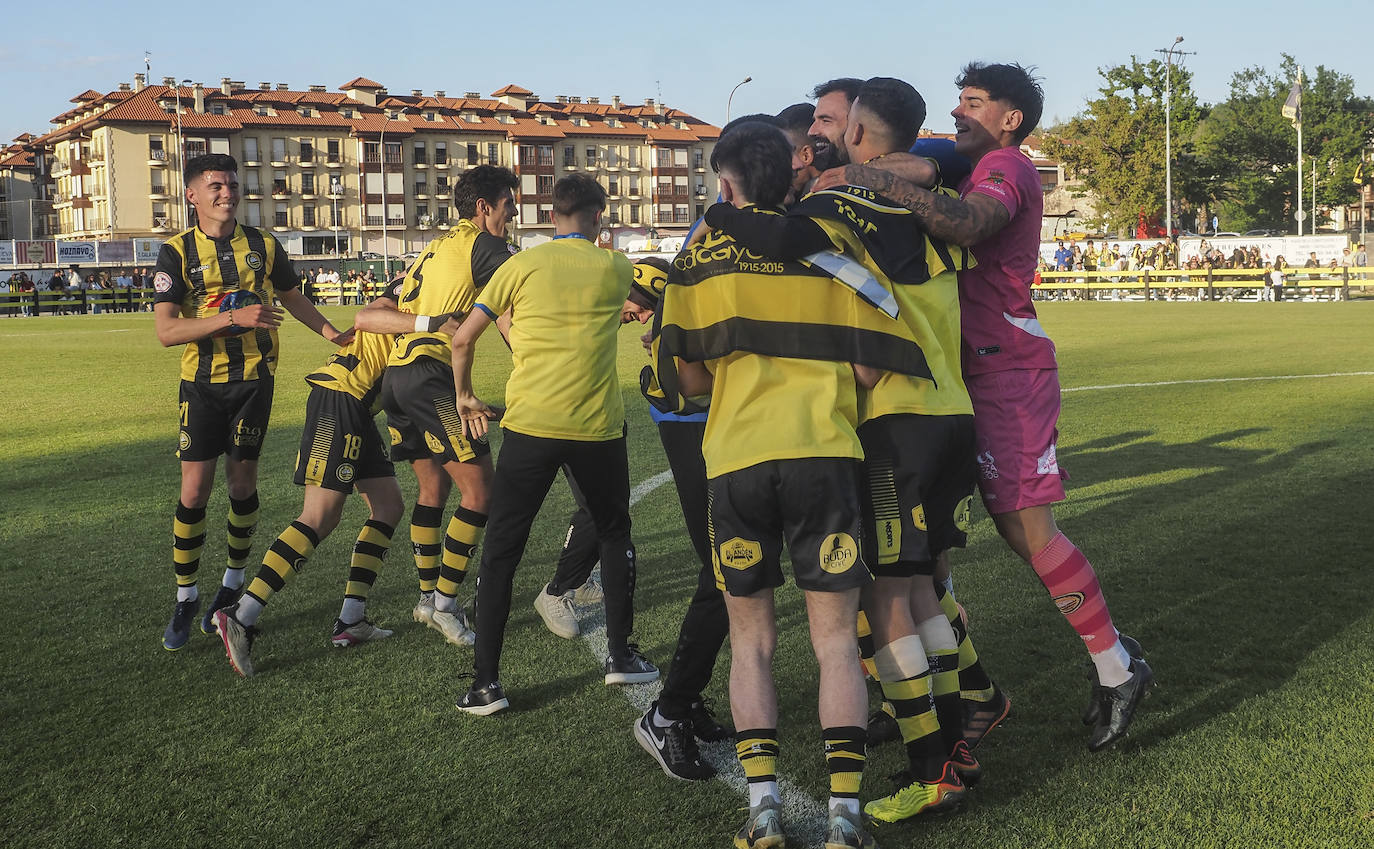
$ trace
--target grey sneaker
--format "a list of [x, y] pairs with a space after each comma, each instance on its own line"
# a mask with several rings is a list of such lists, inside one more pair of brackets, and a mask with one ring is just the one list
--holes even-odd
[[226, 654], [233, 668], [243, 677], [252, 677], [254, 673], [251, 657], [251, 648], [259, 632], [256, 627], [243, 625], [235, 617], [237, 605], [232, 605], [214, 612], [214, 623], [226, 649]]
[[574, 591], [573, 602], [578, 605], [590, 605], [599, 604], [604, 601], [604, 591], [601, 583], [597, 577], [593, 575], [581, 586]]
[[433, 593], [426, 593], [422, 592], [412, 612], [413, 619], [430, 627], [434, 627], [432, 622], [434, 610]]
[[549, 631], [558, 636], [567, 639], [576, 638], [581, 632], [573, 605], [574, 592], [569, 592], [559, 596], [549, 595], [547, 586], [537, 594], [533, 607], [539, 614]]
[[785, 845], [785, 837], [781, 822], [781, 805], [779, 800], [772, 796], [765, 796], [759, 804], [749, 809], [749, 818], [734, 838], [734, 846], [738, 849], [779, 849]]
[[454, 645], [461, 646], [472, 646], [475, 642], [475, 633], [468, 625], [466, 617], [461, 608], [455, 608], [452, 612], [436, 609], [432, 613], [430, 626], [441, 633], [447, 641]]
[[825, 849], [878, 849], [875, 840], [863, 829], [859, 816], [851, 813], [843, 806], [837, 805], [831, 809], [827, 827]]

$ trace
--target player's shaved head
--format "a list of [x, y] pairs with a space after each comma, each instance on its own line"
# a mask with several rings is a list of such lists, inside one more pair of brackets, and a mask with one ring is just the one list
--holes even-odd
[[899, 79], [883, 77], [874, 77], [864, 82], [852, 107], [855, 115], [861, 117], [869, 132], [876, 132], [883, 137], [881, 145], [889, 151], [909, 149], [916, 141], [926, 116], [926, 105], [920, 94], [909, 84]]

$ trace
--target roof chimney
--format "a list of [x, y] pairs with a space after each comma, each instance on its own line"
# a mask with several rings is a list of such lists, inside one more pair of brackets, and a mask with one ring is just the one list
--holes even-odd
[[313, 84], [309, 86], [309, 91], [313, 93], [323, 93], [327, 91], [326, 85]]
[[221, 80], [220, 87], [221, 93], [227, 96], [232, 93], [232, 80], [228, 77], [222, 77]]
[[272, 87], [270, 82], [259, 82], [259, 91], [270, 91]]
[[437, 98], [443, 98], [447, 96], [444, 90], [436, 90], [434, 96]]
[[162, 78], [162, 83], [164, 86], [171, 87], [176, 86], [176, 79], [171, 76], [166, 76]]
[[411, 96], [416, 97], [423, 97], [423, 90], [419, 89], [411, 89]]
[[481, 99], [481, 96], [479, 92], [472, 91], [464, 92], [464, 99]]
[[619, 110], [621, 107], [621, 99], [619, 95], [614, 95], [612, 98], [612, 105], [613, 109]]
[[131, 91], [131, 87], [129, 83], [121, 82], [118, 87], [118, 91], [125, 92]]
[[134, 80], [133, 91], [142, 91], [146, 86], [146, 76], [142, 73], [136, 73], [134, 76]]
[[193, 84], [194, 111], [199, 114], [203, 114], [205, 111], [204, 88], [200, 81]]
[[290, 88], [288, 83], [280, 82], [276, 84], [276, 91], [288, 91]]
[[600, 98], [593, 96], [588, 98], [588, 102], [591, 104], [600, 104]]

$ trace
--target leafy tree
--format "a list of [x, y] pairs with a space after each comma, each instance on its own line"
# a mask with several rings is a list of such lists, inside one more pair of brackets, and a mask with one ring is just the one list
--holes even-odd
[[[1101, 78], [1100, 97], [1089, 101], [1084, 112], [1045, 136], [1045, 152], [1064, 163], [1068, 176], [1083, 183], [1076, 195], [1093, 195], [1107, 228], [1121, 233], [1133, 230], [1141, 213], [1160, 221], [1165, 204], [1165, 61], [1157, 60], [1143, 61], [1132, 55], [1130, 63], [1097, 70]], [[1169, 71], [1174, 195], [1176, 208], [1205, 197], [1205, 181], [1199, 177], [1191, 149], [1195, 129], [1204, 112], [1191, 89], [1192, 72], [1175, 64]]]
[[[1296, 227], [1297, 141], [1295, 128], [1280, 112], [1298, 72], [1294, 58], [1284, 54], [1277, 75], [1260, 68], [1248, 68], [1233, 74], [1228, 99], [1214, 107], [1198, 129], [1196, 145], [1206, 190], [1220, 217], [1232, 230], [1274, 226], [1293, 232]], [[1359, 201], [1352, 177], [1362, 149], [1369, 141], [1370, 115], [1374, 107], [1369, 99], [1355, 97], [1353, 78], [1319, 66], [1304, 79], [1302, 101], [1304, 161], [1303, 208], [1310, 217], [1312, 171], [1317, 171], [1317, 207], [1348, 205]]]

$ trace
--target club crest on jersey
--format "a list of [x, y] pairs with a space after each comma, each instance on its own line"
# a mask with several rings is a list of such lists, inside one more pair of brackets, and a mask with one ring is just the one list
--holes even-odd
[[251, 269], [255, 271], [261, 270], [263, 266], [263, 259], [256, 251], [249, 251], [245, 257], [245, 264]]
[[848, 570], [858, 562], [859, 556], [858, 546], [852, 536], [843, 532], [828, 535], [822, 541], [819, 552], [820, 566], [826, 573], [837, 574], [842, 573]]
[[734, 569], [744, 570], [760, 562], [762, 558], [762, 552], [761, 545], [757, 542], [736, 537], [724, 542], [719, 549], [719, 559], [722, 564]]
[[341, 483], [348, 483], [352, 482], [355, 476], [355, 469], [351, 464], [345, 463], [340, 465], [336, 471], [336, 476]]
[[186, 431], [182, 430], [179, 434], [178, 442], [180, 451], [184, 451], [188, 450], [191, 444], [191, 439], [189, 435]]
[[164, 293], [170, 290], [173, 284], [173, 280], [169, 274], [160, 270], [154, 277], [153, 284], [154, 288], [157, 293]]
[[1001, 185], [1005, 180], [1005, 172], [998, 170], [990, 170], [987, 179], [995, 185]]

